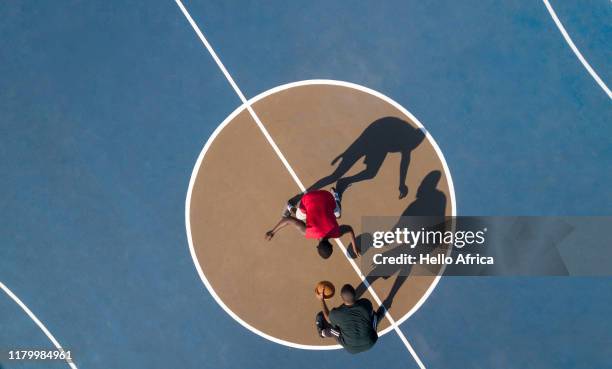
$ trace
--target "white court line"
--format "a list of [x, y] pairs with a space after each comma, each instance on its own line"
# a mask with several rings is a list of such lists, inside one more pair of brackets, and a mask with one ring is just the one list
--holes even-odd
[[[37, 325], [60, 352], [64, 352], [64, 350], [60, 344], [45, 326], [32, 312], [7, 286], [4, 283], [0, 282], [0, 288], [19, 305], [22, 309]], [[78, 369], [76, 365], [73, 362], [66, 359], [67, 364], [73, 369]]]
[[305, 187], [297, 176], [276, 144], [271, 137], [267, 130], [263, 125], [259, 118], [255, 113], [242, 92], [237, 85], [221, 61], [212, 47], [186, 9], [180, 0], [175, 0], [180, 9], [204, 45], [207, 49], [222, 72], [242, 102], [247, 108], [250, 114], [255, 121], [266, 138], [294, 180], [298, 185], [301, 191], [305, 191]]
[[[291, 175], [302, 192], [306, 190], [304, 186], [280, 150], [239, 88], [221, 61], [212, 47], [180, 0], [175, 0], [184, 15], [227, 79], [249, 112], [285, 167]], [[395, 322], [388, 311], [385, 315], [402, 341], [421, 369], [425, 369], [424, 365], [406, 338]], [[336, 238], [336, 242], [341, 249], [356, 272], [367, 287], [370, 293], [378, 304], [383, 305], [381, 300], [366, 280], [353, 260], [348, 257], [346, 249], [340, 240]]]
[[[218, 126], [207, 140], [194, 165], [185, 201], [185, 224], [190, 253], [196, 269], [201, 280], [213, 298], [226, 313], [248, 330], [273, 342], [295, 348], [311, 350], [327, 350], [340, 349], [341, 345], [303, 345], [273, 337], [259, 330], [243, 320], [228, 307], [218, 295], [208, 280], [202, 269], [195, 251], [191, 228], [190, 212], [193, 189], [205, 156], [218, 135], [240, 114], [247, 109], [243, 103], [236, 109]], [[271, 95], [293, 88], [297, 88], [305, 86], [337, 86], [356, 90], [374, 96], [391, 105], [405, 116], [419, 128], [425, 132], [426, 138], [434, 149], [444, 169], [449, 192], [452, 217], [457, 215], [456, 202], [452, 177], [450, 170], [440, 149], [433, 137], [425, 129], [423, 125], [416, 117], [394, 100], [378, 92], [363, 86], [343, 81], [323, 79], [313, 79], [294, 82], [278, 86], [263, 92], [248, 100], [248, 104], [252, 106]], [[403, 323], [422, 307], [440, 281], [444, 270], [441, 270], [424, 293], [412, 308], [393, 324], [378, 332], [381, 337], [394, 330], [395, 325], [399, 325]]]
[[612, 93], [608, 87], [590, 65], [576, 46], [561, 22], [553, 8], [550, 4], [548, 0], [543, 0], [544, 3], [549, 13], [553, 19], [557, 27], [572, 50], [584, 67], [596, 82], [604, 91], [611, 100], [612, 98]]

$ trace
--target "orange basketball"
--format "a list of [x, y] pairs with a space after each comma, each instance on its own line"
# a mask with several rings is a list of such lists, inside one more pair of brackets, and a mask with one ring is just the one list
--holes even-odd
[[327, 281], [322, 281], [318, 282], [315, 288], [315, 292], [318, 296], [322, 292], [325, 299], [330, 299], [328, 298], [334, 297], [333, 296], [335, 292], [335, 288], [333, 284], [331, 282]]

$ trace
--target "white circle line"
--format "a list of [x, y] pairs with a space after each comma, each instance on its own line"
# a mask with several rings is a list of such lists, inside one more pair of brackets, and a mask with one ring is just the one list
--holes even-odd
[[591, 66], [576, 46], [563, 25], [557, 15], [553, 8], [550, 4], [548, 0], [543, 0], [544, 3], [549, 13], [553, 20], [566, 42], [587, 71], [596, 82], [604, 91], [611, 100], [612, 98], [612, 93], [608, 87]]
[[[42, 331], [53, 344], [61, 353], [65, 351], [59, 343], [51, 333], [46, 327], [26, 305], [13, 293], [4, 283], [0, 282], [0, 288], [17, 304]], [[73, 369], [78, 369], [76, 365], [72, 362], [65, 359], [66, 363]]]
[[[349, 82], [325, 79], [311, 79], [284, 84], [262, 92], [241, 105], [230, 114], [213, 132], [206, 142], [195, 163], [190, 180], [185, 203], [185, 218], [187, 237], [191, 256], [199, 276], [208, 291], [221, 308], [235, 320], [250, 331], [260, 336], [276, 343], [295, 348], [311, 350], [325, 350], [340, 349], [341, 345], [304, 345], [280, 339], [263, 332], [249, 324], [232, 311], [219, 297], [206, 277], [198, 261], [191, 234], [190, 213], [191, 196], [200, 167], [206, 153], [219, 133], [239, 114], [249, 106], [266, 97], [275, 93], [295, 87], [311, 85], [325, 85], [340, 86], [358, 90], [374, 96], [390, 104], [411, 119], [418, 127], [424, 131], [426, 137], [432, 145], [444, 169], [448, 184], [451, 203], [451, 215], [456, 217], [456, 202], [453, 182], [448, 165], [438, 145], [431, 135], [417, 118], [397, 102], [379, 92], [360, 85]], [[380, 332], [380, 336], [384, 335], [405, 321], [419, 309], [431, 294], [439, 282], [441, 276], [437, 275], [425, 293], [407, 313], [391, 325]]]

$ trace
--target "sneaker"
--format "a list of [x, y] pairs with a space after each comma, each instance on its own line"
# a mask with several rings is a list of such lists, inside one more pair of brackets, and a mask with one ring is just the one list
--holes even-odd
[[335, 191], [337, 191], [339, 197], [342, 198], [343, 194], [347, 189], [350, 185], [350, 184], [345, 178], [341, 178], [336, 182], [336, 186]]
[[320, 312], [316, 315], [315, 322], [318, 334], [320, 338], [325, 338], [324, 334], [323, 336], [324, 324], [324, 317], [322, 312]]
[[335, 188], [333, 186], [331, 189], [331, 192], [333, 196], [335, 201], [340, 205], [341, 200], [339, 194]]
[[336, 209], [334, 210], [334, 214], [336, 218], [341, 218], [341, 209], [342, 211], [341, 205], [341, 201], [340, 197], [338, 193], [334, 187], [332, 187], [331, 190], [331, 192], [335, 201], [336, 205]]
[[295, 207], [289, 204], [287, 204], [285, 209], [282, 214], [282, 217], [288, 217], [292, 215], [295, 211]]

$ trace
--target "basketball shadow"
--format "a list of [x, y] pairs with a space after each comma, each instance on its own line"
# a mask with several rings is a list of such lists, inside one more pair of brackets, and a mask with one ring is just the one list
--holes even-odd
[[[391, 229], [404, 228], [409, 225], [405, 223], [410, 219], [406, 217], [433, 217], [429, 219], [439, 219], [439, 221], [433, 221], [434, 227], [444, 226], [444, 220], [446, 205], [446, 195], [436, 188], [441, 177], [441, 172], [436, 170], [427, 174], [421, 183], [417, 191], [416, 198], [402, 213], [398, 221]], [[366, 276], [365, 280], [370, 286], [380, 278], [387, 279], [397, 274], [388, 296], [383, 300], [383, 305], [386, 310], [390, 309], [394, 299], [397, 294], [406, 281], [412, 265], [396, 264], [391, 271], [386, 264], [383, 274], [375, 268]], [[397, 256], [401, 254], [408, 254], [417, 253], [416, 248], [414, 249], [407, 246], [398, 246], [384, 253], [383, 256]], [[356, 288], [357, 296], [361, 296], [367, 289], [366, 283], [363, 282]], [[358, 237], [359, 241], [363, 239], [371, 238], [371, 234], [363, 234]], [[367, 242], [357, 242], [360, 245], [370, 245], [373, 243]], [[362, 254], [366, 253], [368, 249], [362, 249]]]
[[[336, 182], [336, 189], [340, 196], [351, 186], [359, 182], [375, 178], [389, 153], [401, 153], [401, 161], [399, 169], [399, 177], [398, 186], [400, 199], [405, 197], [408, 192], [406, 181], [411, 152], [425, 139], [425, 133], [420, 129], [412, 127], [407, 121], [394, 117], [385, 117], [372, 122], [346, 150], [331, 161], [330, 165], [339, 164], [332, 173], [318, 180], [307, 189], [308, 191], [322, 188]], [[344, 177], [345, 175], [362, 157], [366, 168], [355, 175]], [[302, 194], [298, 194], [288, 201], [293, 205], [297, 204]]]

